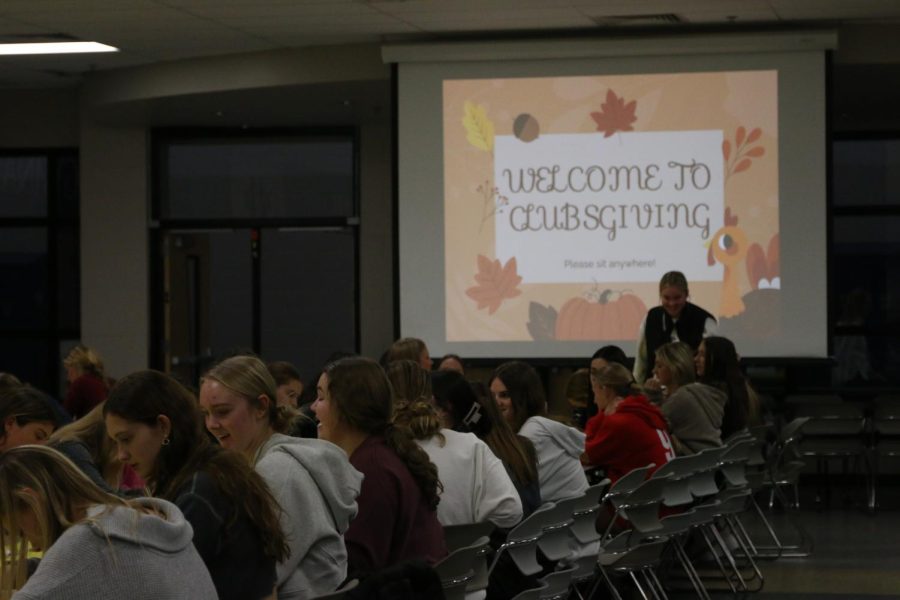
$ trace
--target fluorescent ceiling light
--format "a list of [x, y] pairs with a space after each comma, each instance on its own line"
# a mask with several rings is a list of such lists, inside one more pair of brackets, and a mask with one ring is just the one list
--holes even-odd
[[53, 42], [51, 43], [8, 43], [0, 44], [0, 55], [26, 55], [49, 54], [84, 53], [111, 52], [119, 52], [118, 48], [95, 42]]

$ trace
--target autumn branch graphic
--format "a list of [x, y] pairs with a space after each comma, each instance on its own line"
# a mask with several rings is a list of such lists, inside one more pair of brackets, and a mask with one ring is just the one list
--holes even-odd
[[765, 151], [762, 145], [753, 146], [753, 143], [757, 141], [761, 136], [762, 131], [758, 127], [751, 130], [748, 136], [745, 127], [739, 126], [736, 131], [735, 138], [735, 149], [733, 157], [731, 142], [727, 139], [722, 142], [722, 150], [725, 161], [725, 176], [726, 180], [732, 175], [747, 170], [751, 165], [754, 158], [758, 158], [764, 155]]

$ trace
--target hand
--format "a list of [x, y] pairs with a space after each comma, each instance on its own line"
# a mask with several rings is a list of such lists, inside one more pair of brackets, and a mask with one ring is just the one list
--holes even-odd
[[664, 386], [660, 382], [656, 377], [648, 378], [644, 383], [644, 389], [651, 391], [657, 391], [662, 390]]

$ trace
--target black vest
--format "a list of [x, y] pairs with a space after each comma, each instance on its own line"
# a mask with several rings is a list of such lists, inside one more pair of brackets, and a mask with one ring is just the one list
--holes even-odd
[[662, 306], [653, 307], [648, 313], [645, 326], [645, 337], [647, 356], [645, 378], [651, 377], [655, 361], [655, 353], [662, 346], [672, 341], [673, 329], [677, 334], [678, 341], [686, 343], [696, 350], [702, 340], [707, 319], [716, 320], [713, 316], [705, 310], [687, 301], [676, 322], [667, 314]]

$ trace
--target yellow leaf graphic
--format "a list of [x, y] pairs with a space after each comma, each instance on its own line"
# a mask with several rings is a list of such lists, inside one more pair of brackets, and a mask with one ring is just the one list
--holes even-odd
[[465, 110], [465, 114], [462, 121], [467, 133], [467, 139], [474, 147], [487, 151], [492, 151], [494, 140], [494, 125], [487, 116], [486, 111], [483, 106], [466, 101], [464, 106]]

